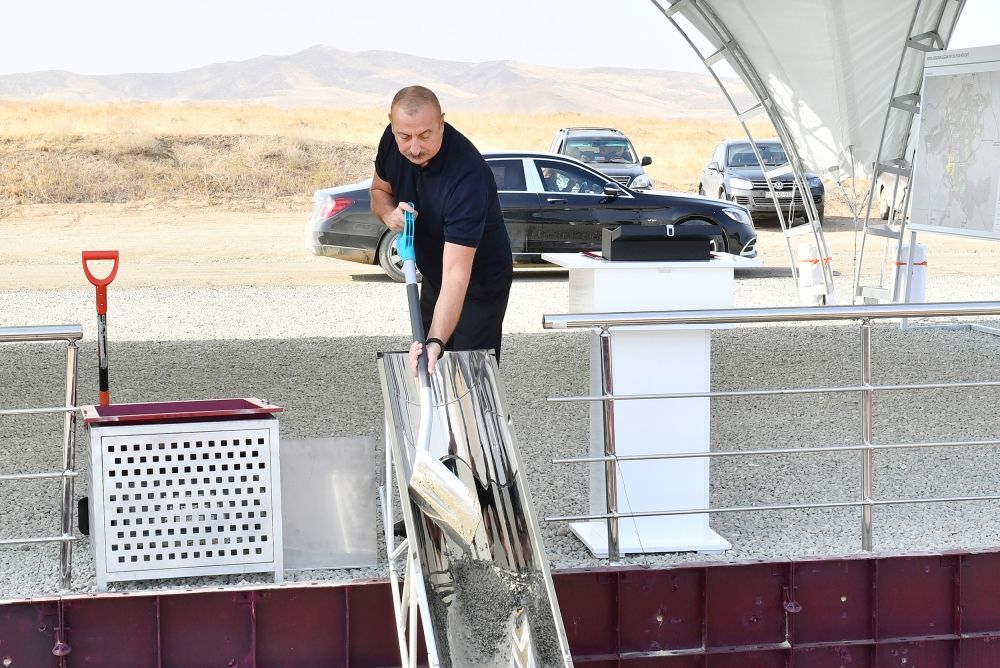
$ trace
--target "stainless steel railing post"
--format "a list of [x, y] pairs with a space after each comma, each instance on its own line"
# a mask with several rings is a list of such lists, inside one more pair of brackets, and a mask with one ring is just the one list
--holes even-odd
[[862, 550], [867, 551], [873, 550], [873, 506], [871, 505], [873, 492], [873, 451], [871, 447], [873, 434], [873, 402], [874, 392], [872, 384], [871, 323], [867, 318], [862, 320], [861, 329], [861, 384], [864, 388], [861, 393], [862, 442], [866, 447], [863, 451], [862, 494]]
[[75, 475], [68, 474], [75, 471], [75, 443], [77, 394], [78, 348], [76, 341], [70, 340], [67, 345], [65, 400], [67, 408], [64, 419], [63, 468], [62, 488], [61, 529], [63, 539], [60, 552], [60, 569], [62, 588], [67, 591], [71, 586], [73, 519], [73, 508]]
[[605, 478], [607, 521], [608, 558], [611, 563], [620, 559], [619, 530], [617, 491], [617, 470], [614, 414], [613, 385], [612, 343], [610, 330], [606, 327], [602, 327], [600, 337], [601, 378], [603, 402], [604, 454], [608, 458], [605, 463]]

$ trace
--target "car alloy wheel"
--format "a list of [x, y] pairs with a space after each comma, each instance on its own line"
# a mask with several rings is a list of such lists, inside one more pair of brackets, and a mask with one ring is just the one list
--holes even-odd
[[[393, 281], [400, 282], [405, 282], [405, 275], [403, 267], [403, 260], [398, 251], [397, 242], [401, 233], [398, 231], [388, 231], [382, 238], [378, 248], [377, 256], [379, 265], [383, 270]], [[421, 275], [417, 271], [417, 280], [420, 281]]]

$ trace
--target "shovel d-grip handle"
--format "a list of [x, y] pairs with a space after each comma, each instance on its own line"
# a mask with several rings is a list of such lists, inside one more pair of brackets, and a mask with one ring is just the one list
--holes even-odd
[[[82, 263], [84, 272], [89, 282], [96, 287], [97, 313], [104, 316], [107, 312], [107, 287], [114, 279], [118, 270], [119, 251], [82, 251]], [[114, 262], [109, 274], [103, 278], [98, 278], [93, 275], [88, 266], [89, 261], [110, 260]]]

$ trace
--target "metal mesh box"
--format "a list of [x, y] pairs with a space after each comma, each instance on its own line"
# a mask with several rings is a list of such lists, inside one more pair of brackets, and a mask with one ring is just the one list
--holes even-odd
[[109, 581], [168, 578], [273, 571], [276, 583], [283, 579], [278, 420], [273, 414], [282, 409], [252, 398], [193, 402], [175, 402], [84, 407], [84, 418], [90, 429], [91, 459], [91, 503], [90, 522], [98, 591], [105, 591]]

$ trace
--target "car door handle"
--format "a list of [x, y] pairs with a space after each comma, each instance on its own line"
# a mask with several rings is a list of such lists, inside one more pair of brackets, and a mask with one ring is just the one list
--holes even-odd
[[566, 204], [567, 200], [563, 198], [547, 198], [546, 202], [551, 203]]

